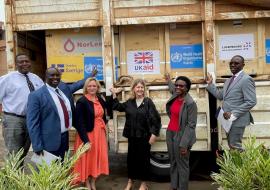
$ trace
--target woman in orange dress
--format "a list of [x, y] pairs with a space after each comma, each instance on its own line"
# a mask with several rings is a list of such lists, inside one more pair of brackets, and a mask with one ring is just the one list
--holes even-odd
[[90, 78], [86, 80], [83, 88], [83, 92], [84, 96], [79, 99], [76, 104], [76, 123], [75, 127], [77, 131], [74, 148], [75, 152], [78, 148], [82, 144], [90, 143], [90, 147], [88, 151], [84, 153], [74, 166], [74, 172], [77, 176], [74, 183], [85, 183], [86, 187], [90, 190], [96, 190], [96, 186], [95, 183], [97, 178], [102, 174], [107, 175], [109, 174], [108, 155], [108, 150], [106, 136], [106, 124], [105, 105], [105, 101], [97, 94], [100, 89], [100, 85], [98, 81], [94, 78]]

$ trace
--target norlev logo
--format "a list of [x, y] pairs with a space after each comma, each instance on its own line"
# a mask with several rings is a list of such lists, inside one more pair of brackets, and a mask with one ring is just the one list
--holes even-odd
[[64, 64], [52, 64], [51, 67], [56, 68], [62, 73], [64, 72]]
[[68, 52], [73, 52], [75, 48], [75, 45], [73, 41], [69, 38], [68, 38], [66, 42], [64, 44], [64, 50]]
[[173, 53], [172, 53], [171, 57], [171, 61], [176, 62], [181, 62], [183, 58], [182, 54], [177, 52]]

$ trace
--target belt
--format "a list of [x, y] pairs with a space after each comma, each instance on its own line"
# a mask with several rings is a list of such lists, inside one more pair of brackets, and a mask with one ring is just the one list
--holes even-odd
[[5, 112], [2, 112], [6, 115], [8, 115], [22, 118], [26, 118], [26, 116], [22, 115], [20, 115], [13, 113], [3, 111]]

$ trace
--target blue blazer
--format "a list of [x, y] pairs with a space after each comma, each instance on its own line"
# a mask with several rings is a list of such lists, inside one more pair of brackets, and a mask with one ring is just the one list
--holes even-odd
[[[27, 111], [27, 126], [32, 145], [34, 152], [43, 150], [52, 151], [57, 151], [61, 144], [61, 127], [60, 120], [56, 106], [48, 90], [46, 84], [44, 86], [37, 90], [31, 93], [28, 98]], [[62, 82], [60, 82], [59, 87], [61, 91], [65, 94], [70, 101], [72, 109], [74, 111], [74, 102], [72, 96], [73, 93], [79, 89], [82, 88], [85, 80], [82, 80], [75, 83], [69, 85]]]

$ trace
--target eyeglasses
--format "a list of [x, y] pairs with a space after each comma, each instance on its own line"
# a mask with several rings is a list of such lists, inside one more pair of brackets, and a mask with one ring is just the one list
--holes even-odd
[[187, 85], [179, 84], [175, 84], [175, 87], [179, 88], [177, 87], [183, 88]]

